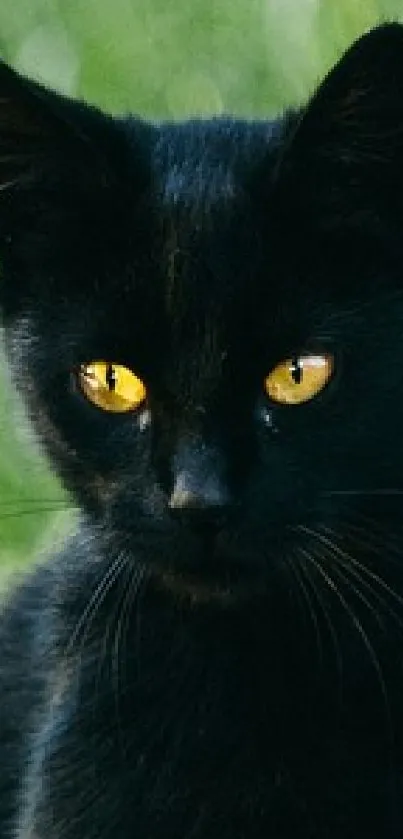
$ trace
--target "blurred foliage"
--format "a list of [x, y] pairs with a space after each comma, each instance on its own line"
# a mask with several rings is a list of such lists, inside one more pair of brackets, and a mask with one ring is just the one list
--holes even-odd
[[[0, 0], [0, 55], [19, 69], [69, 94], [83, 97], [115, 112], [134, 111], [150, 117], [177, 117], [226, 113], [267, 116], [307, 97], [318, 80], [352, 39], [380, 19], [403, 18], [403, 0], [191, 0], [56, 0]], [[0, 557], [3, 567], [25, 561], [46, 538], [51, 540], [66, 526], [63, 514], [50, 518], [49, 509], [63, 505], [63, 495], [28, 438], [24, 421], [0, 367], [0, 519]]]

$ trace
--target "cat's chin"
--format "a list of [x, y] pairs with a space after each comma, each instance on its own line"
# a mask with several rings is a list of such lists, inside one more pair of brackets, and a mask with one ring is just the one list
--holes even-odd
[[162, 587], [177, 598], [187, 601], [195, 605], [209, 604], [214, 603], [223, 607], [230, 607], [242, 602], [254, 600], [261, 597], [265, 588], [261, 581], [256, 578], [246, 580], [239, 575], [233, 575], [224, 579], [219, 576], [206, 578], [206, 575], [191, 572], [187, 570], [174, 571], [170, 570], [160, 572], [155, 575], [158, 587]]

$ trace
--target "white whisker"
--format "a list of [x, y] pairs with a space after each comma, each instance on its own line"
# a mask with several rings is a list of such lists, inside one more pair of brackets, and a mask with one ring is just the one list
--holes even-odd
[[[316, 569], [318, 573], [323, 579], [328, 587], [334, 594], [343, 608], [357, 632], [368, 654], [377, 677], [387, 718], [389, 739], [393, 738], [393, 732], [392, 717], [385, 680], [379, 660], [366, 632], [361, 622], [351, 607], [328, 571], [323, 568], [318, 555], [305, 552], [305, 555], [309, 561]], [[320, 543], [319, 534], [314, 530], [303, 525], [298, 525], [296, 530], [300, 532], [304, 532], [312, 538], [316, 543]]]
[[[337, 635], [336, 630], [319, 588], [316, 584], [314, 578], [309, 573], [308, 565], [301, 560], [301, 568], [303, 568], [310, 585], [311, 586], [320, 605], [330, 634], [335, 652], [337, 664], [337, 669], [339, 676], [339, 683], [341, 687], [343, 679], [343, 671], [342, 654], [341, 649]], [[299, 546], [297, 551], [309, 562], [310, 557], [304, 549], [304, 548]]]
[[103, 576], [94, 591], [87, 605], [79, 619], [70, 637], [65, 653], [67, 655], [71, 652], [74, 645], [83, 628], [86, 628], [79, 644], [82, 646], [88, 633], [90, 626], [95, 615], [110, 590], [116, 581], [126, 563], [126, 557], [123, 553], [119, 553], [107, 571]]
[[403, 495], [403, 489], [399, 488], [381, 488], [368, 490], [366, 489], [355, 488], [353, 489], [341, 489], [327, 490], [322, 493], [323, 496], [374, 496], [399, 496]]
[[323, 663], [323, 650], [318, 621], [311, 595], [309, 591], [302, 575], [303, 571], [299, 560], [297, 565], [298, 556], [294, 555], [293, 560], [285, 558], [288, 567], [297, 583], [297, 591], [303, 603], [305, 604], [314, 629], [319, 660]]

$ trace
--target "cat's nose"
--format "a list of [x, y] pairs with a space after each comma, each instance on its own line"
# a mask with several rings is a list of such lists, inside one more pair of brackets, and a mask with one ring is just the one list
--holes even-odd
[[190, 519], [196, 522], [207, 522], [217, 524], [224, 520], [231, 507], [231, 494], [222, 474], [218, 461], [204, 447], [203, 450], [186, 447], [186, 451], [182, 449], [173, 478], [172, 490], [168, 502], [168, 508], [174, 517]]
[[173, 489], [168, 502], [169, 509], [173, 511], [190, 510], [204, 510], [217, 511], [218, 513], [228, 507], [230, 503], [230, 497], [227, 488], [213, 476], [200, 483], [194, 480], [194, 476], [184, 471], [177, 475]]

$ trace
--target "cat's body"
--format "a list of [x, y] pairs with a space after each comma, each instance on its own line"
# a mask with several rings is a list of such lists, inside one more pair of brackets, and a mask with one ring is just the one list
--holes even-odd
[[0, 293], [7, 347], [14, 375], [45, 445], [82, 513], [82, 525], [63, 553], [38, 570], [7, 601], [0, 624], [0, 838], [5, 839], [335, 839], [399, 839], [403, 834], [403, 525], [401, 513], [403, 321], [403, 33], [398, 25], [376, 30], [350, 50], [305, 110], [271, 124], [221, 120], [155, 125], [112, 119], [44, 92], [2, 67], [0, 72], [0, 244], [4, 274]]
[[[361, 681], [352, 691], [353, 673], [344, 674], [350, 684], [344, 699], [340, 696], [333, 651], [332, 671], [319, 667], [317, 658], [298, 660], [297, 634], [284, 630], [281, 646], [262, 637], [268, 623], [259, 609], [253, 622], [240, 624], [234, 615], [220, 616], [215, 613], [191, 616], [184, 610], [168, 608], [164, 597], [145, 597], [127, 621], [120, 639], [120, 663], [114, 646], [115, 627], [106, 651], [105, 630], [117, 605], [113, 590], [94, 618], [86, 654], [79, 668], [73, 656], [70, 666], [54, 645], [55, 636], [67, 644], [67, 634], [86, 606], [84, 592], [95, 589], [100, 577], [70, 560], [68, 570], [62, 560], [59, 569], [38, 579], [35, 601], [41, 596], [43, 611], [21, 628], [21, 618], [12, 622], [13, 690], [5, 705], [17, 751], [10, 749], [4, 762], [10, 774], [2, 772], [2, 817], [15, 811], [15, 800], [20, 802], [21, 837], [47, 837], [51, 839], [108, 836], [172, 839], [176, 836], [214, 837], [330, 837], [377, 836], [400, 837], [403, 814], [403, 779], [391, 764], [390, 734], [377, 680], [358, 643], [355, 655]], [[60, 602], [60, 576], [72, 589], [81, 591]], [[399, 711], [399, 694], [389, 687], [389, 697], [396, 718]], [[345, 668], [351, 671], [352, 651], [343, 654]], [[33, 600], [29, 592], [22, 612], [27, 615]], [[18, 777], [10, 783], [11, 769], [17, 765]]]

